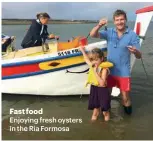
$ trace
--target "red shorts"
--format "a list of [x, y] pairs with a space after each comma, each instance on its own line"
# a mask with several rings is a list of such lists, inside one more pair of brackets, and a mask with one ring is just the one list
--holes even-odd
[[131, 81], [130, 77], [122, 77], [109, 75], [107, 81], [107, 85], [109, 88], [112, 87], [110, 88], [114, 87], [118, 87], [120, 90], [125, 91], [130, 91], [131, 89]]

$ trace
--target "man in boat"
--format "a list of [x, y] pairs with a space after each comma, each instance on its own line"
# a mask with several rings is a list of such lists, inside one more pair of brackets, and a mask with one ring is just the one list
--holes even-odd
[[10, 44], [14, 41], [15, 37], [13, 36], [9, 36], [2, 34], [1, 37], [2, 51], [2, 52], [6, 52], [7, 49]]
[[49, 35], [48, 31], [47, 30], [47, 24], [50, 18], [50, 16], [46, 13], [40, 13], [36, 15], [37, 19], [32, 21], [32, 23], [30, 27], [21, 44], [21, 45], [23, 48], [27, 48], [37, 46], [41, 46], [43, 42], [44, 43], [46, 40], [47, 39], [59, 39], [59, 37], [52, 34]]
[[112, 88], [114, 86], [119, 88], [121, 93], [122, 98], [122, 102], [124, 109], [125, 113], [129, 114], [129, 116], [132, 112], [132, 105], [129, 93], [131, 89], [131, 81], [130, 76], [131, 78], [130, 71], [130, 53], [134, 54], [136, 58], [140, 59], [141, 57], [139, 38], [134, 31], [133, 31], [126, 26], [127, 18], [126, 13], [122, 10], [116, 10], [113, 15], [113, 19], [115, 27], [116, 28], [108, 28], [107, 30], [103, 30], [99, 31], [101, 27], [107, 24], [107, 20], [105, 19], [100, 20], [100, 21], [97, 26], [96, 26], [91, 30], [90, 35], [91, 37], [104, 39], [107, 40], [107, 60], [113, 63], [114, 67], [110, 69], [111, 73], [108, 78], [108, 87]]

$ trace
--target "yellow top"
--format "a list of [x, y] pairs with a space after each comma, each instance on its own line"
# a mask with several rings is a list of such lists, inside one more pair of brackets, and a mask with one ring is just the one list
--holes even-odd
[[[98, 80], [97, 79], [92, 66], [91, 65], [89, 70], [87, 82], [85, 86], [87, 87], [88, 84], [95, 85], [93, 86], [98, 86], [99, 84]], [[114, 66], [113, 65], [111, 62], [105, 62], [101, 63], [98, 67], [100, 69], [106, 68], [110, 68]]]

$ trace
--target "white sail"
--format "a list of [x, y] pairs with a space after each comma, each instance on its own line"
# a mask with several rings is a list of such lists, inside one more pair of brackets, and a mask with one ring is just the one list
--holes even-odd
[[[134, 30], [140, 37], [144, 37], [145, 38], [146, 33], [150, 23], [153, 16], [153, 10], [152, 11], [148, 12], [147, 13], [147, 9], [146, 12], [142, 13], [137, 13], [137, 15], [135, 25]], [[136, 59], [134, 55], [132, 53], [131, 58], [131, 71], [133, 67]], [[140, 38], [140, 45], [142, 45], [143, 40], [144, 39]], [[144, 9], [139, 9], [141, 10], [136, 10], [139, 11]], [[152, 10], [153, 8], [153, 7], [152, 5]]]

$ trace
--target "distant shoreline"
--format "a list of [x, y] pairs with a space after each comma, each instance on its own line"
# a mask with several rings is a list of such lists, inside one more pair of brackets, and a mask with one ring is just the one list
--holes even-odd
[[[97, 21], [83, 20], [52, 20], [51, 22], [50, 20], [48, 24], [84, 24], [97, 23]], [[31, 24], [31, 23], [33, 19], [2, 19], [2, 25], [27, 25]]]
[[[97, 23], [100, 21], [96, 20], [98, 21], [94, 20], [52, 20], [47, 24], [86, 24]], [[2, 25], [30, 25], [33, 19], [2, 19]], [[133, 22], [132, 23], [136, 21], [129, 21], [127, 22], [129, 23]], [[113, 23], [113, 21], [109, 21], [109, 23]], [[153, 21], [150, 22], [153, 23]]]

